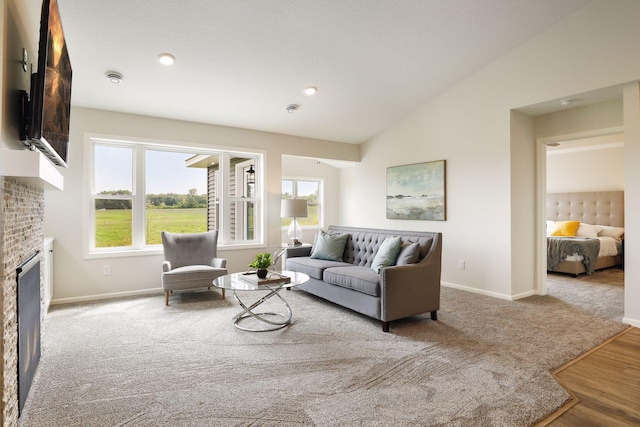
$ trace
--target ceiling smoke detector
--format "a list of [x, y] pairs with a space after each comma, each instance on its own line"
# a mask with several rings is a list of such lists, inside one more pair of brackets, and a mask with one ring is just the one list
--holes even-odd
[[296, 111], [300, 107], [296, 104], [289, 104], [285, 109], [288, 113], [292, 113]]
[[110, 83], [117, 84], [121, 82], [124, 78], [122, 74], [118, 72], [114, 71], [109, 71], [105, 73], [105, 77], [107, 78]]

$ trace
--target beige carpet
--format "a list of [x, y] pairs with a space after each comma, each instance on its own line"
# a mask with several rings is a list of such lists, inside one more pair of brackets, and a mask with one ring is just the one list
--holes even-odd
[[436, 323], [426, 315], [391, 323], [391, 333], [383, 333], [375, 321], [296, 290], [284, 294], [294, 310], [294, 324], [283, 330], [266, 333], [248, 333], [233, 328], [230, 318], [239, 311], [232, 294], [222, 301], [213, 291], [173, 295], [170, 307], [165, 307], [162, 295], [56, 307], [47, 315], [42, 359], [19, 425], [26, 426], [340, 426], [524, 426], [531, 425], [562, 405], [568, 396], [548, 373], [622, 330], [622, 272], [612, 269], [576, 279], [550, 274], [548, 296], [509, 302], [443, 287], [441, 312]]

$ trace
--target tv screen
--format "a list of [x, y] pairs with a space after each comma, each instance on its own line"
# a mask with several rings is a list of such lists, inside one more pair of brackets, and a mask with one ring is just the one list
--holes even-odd
[[67, 167], [69, 136], [72, 70], [58, 8], [57, 0], [43, 0], [38, 53], [38, 71], [32, 75], [31, 90], [31, 119], [29, 125], [29, 137], [34, 145], [38, 147], [53, 163], [60, 166]]

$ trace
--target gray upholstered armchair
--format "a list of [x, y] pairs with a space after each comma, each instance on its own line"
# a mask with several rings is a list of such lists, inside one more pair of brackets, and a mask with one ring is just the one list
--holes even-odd
[[[217, 244], [218, 230], [203, 233], [181, 234], [162, 231], [162, 240], [164, 252], [164, 261], [162, 265], [162, 288], [165, 293], [165, 302], [168, 306], [169, 293], [178, 290], [202, 287], [210, 288], [215, 278], [228, 274], [226, 267], [226, 259], [217, 258]], [[225, 297], [223, 288], [221, 297]]]

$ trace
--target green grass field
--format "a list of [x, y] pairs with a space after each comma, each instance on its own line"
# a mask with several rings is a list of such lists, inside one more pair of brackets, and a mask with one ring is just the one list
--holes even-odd
[[[183, 233], [207, 232], [207, 208], [192, 208], [190, 209], [147, 209], [146, 214], [147, 223], [146, 236], [146, 245], [161, 244], [161, 231], [167, 231]], [[96, 211], [96, 248], [132, 246], [132, 211], [123, 209], [113, 209]], [[300, 225], [315, 225], [318, 221], [318, 206], [309, 206], [309, 217], [299, 219]], [[283, 218], [282, 226], [288, 226], [291, 220], [290, 218]]]
[[[168, 231], [186, 233], [204, 232], [207, 228], [206, 208], [194, 208], [192, 209], [148, 209], [146, 213], [147, 217], [146, 244], [150, 245], [161, 244], [161, 231]], [[96, 212], [96, 247], [109, 247], [132, 246], [132, 210], [102, 210]]]

